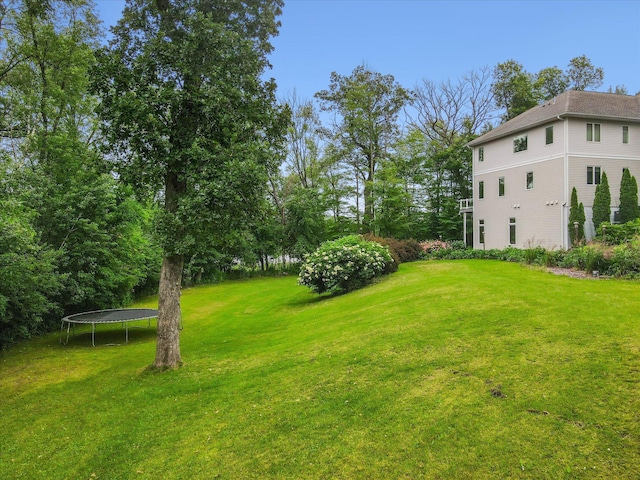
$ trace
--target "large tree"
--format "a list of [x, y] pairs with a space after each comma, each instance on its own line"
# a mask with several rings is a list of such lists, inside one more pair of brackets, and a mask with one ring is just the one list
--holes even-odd
[[540, 95], [535, 86], [535, 76], [527, 72], [524, 68], [522, 64], [514, 60], [510, 60], [498, 64], [494, 69], [494, 79], [492, 85], [492, 91], [497, 107], [505, 110], [503, 117], [504, 122], [515, 117], [536, 105], [540, 99]]
[[323, 110], [337, 113], [339, 120], [332, 128], [332, 142], [340, 146], [344, 157], [350, 159], [364, 184], [364, 209], [363, 226], [366, 231], [371, 232], [373, 227], [374, 213], [374, 184], [376, 171], [382, 159], [387, 158], [390, 147], [399, 134], [398, 115], [411, 98], [411, 93], [396, 82], [392, 75], [384, 75], [370, 70], [363, 64], [354, 69], [351, 75], [345, 77], [333, 71], [329, 89], [318, 92], [316, 96], [320, 101]]
[[129, 0], [117, 25], [112, 29], [113, 37], [108, 47], [99, 54], [100, 67], [96, 73], [96, 88], [102, 99], [100, 113], [106, 125], [106, 134], [114, 149], [123, 178], [152, 192], [159, 192], [163, 208], [157, 225], [163, 251], [163, 259], [159, 290], [157, 346], [154, 364], [155, 368], [175, 368], [181, 364], [179, 340], [181, 278], [185, 256], [197, 249], [200, 238], [217, 235], [222, 236], [237, 228], [242, 228], [251, 211], [256, 211], [264, 198], [267, 169], [276, 168], [280, 160], [274, 146], [283, 138], [287, 117], [275, 102], [275, 82], [262, 79], [272, 47], [270, 40], [278, 31], [282, 0], [245, 1], [239, 0]]
[[426, 156], [423, 163], [424, 171], [424, 184], [428, 200], [427, 207], [428, 231], [422, 235], [426, 238], [443, 238], [447, 239], [462, 238], [462, 218], [458, 213], [458, 200], [471, 196], [471, 175], [472, 165], [471, 150], [465, 146], [473, 137], [491, 125], [495, 115], [493, 94], [490, 82], [492, 73], [487, 67], [468, 73], [455, 82], [449, 81], [437, 84], [431, 81], [425, 80], [416, 89], [416, 98], [414, 105], [417, 115], [413, 122], [416, 131], [410, 133], [414, 140], [418, 140], [418, 132], [424, 137], [422, 149]]
[[604, 78], [604, 70], [600, 67], [595, 67], [589, 58], [584, 55], [572, 58], [568, 66], [567, 77], [570, 88], [576, 90], [585, 90], [589, 88], [596, 89], [602, 85]]
[[494, 120], [495, 113], [493, 93], [491, 87], [491, 72], [487, 67], [469, 72], [455, 82], [450, 80], [439, 83], [424, 79], [415, 89], [415, 99], [413, 103], [416, 113], [415, 118], [412, 122], [413, 126], [419, 130], [431, 140], [439, 143], [445, 148], [449, 147], [461, 136], [472, 134], [478, 134]]
[[537, 105], [542, 100], [548, 100], [562, 93], [568, 89], [582, 90], [599, 88], [603, 84], [604, 72], [602, 68], [594, 66], [588, 57], [583, 55], [571, 59], [565, 72], [555, 66], [542, 69], [536, 74], [527, 72], [519, 62], [511, 60], [498, 64], [494, 69], [493, 76], [492, 89], [497, 107], [505, 110], [502, 121], [506, 121]]

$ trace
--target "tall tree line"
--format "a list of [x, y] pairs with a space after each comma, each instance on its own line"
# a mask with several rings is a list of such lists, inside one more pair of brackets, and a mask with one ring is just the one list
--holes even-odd
[[102, 34], [91, 2], [75, 0], [24, 1], [2, 2], [1, 17], [0, 88], [2, 92], [0, 196], [2, 219], [0, 262], [0, 345], [46, 330], [57, 324], [61, 315], [78, 311], [120, 306], [130, 299], [134, 289], [155, 276], [154, 249], [146, 234], [147, 226], [144, 209], [127, 188], [112, 175], [98, 147], [98, 133], [94, 113], [96, 99], [88, 93], [89, 72], [95, 61], [94, 53]]
[[470, 140], [516, 112], [520, 97], [537, 100], [563, 88], [596, 87], [602, 73], [584, 57], [565, 73], [549, 68], [532, 77], [514, 62], [472, 71], [458, 79], [437, 83], [427, 79], [410, 89], [399, 84], [393, 76], [359, 64], [350, 74], [333, 73], [313, 99], [300, 99], [294, 93], [277, 102], [275, 81], [264, 79], [273, 36], [278, 32], [281, 1], [129, 0], [107, 46], [91, 0], [20, 0], [0, 3], [0, 345], [54, 328], [63, 314], [126, 305], [134, 295], [160, 288], [160, 323], [156, 367], [173, 367], [181, 363], [177, 327], [180, 319], [179, 286], [211, 279], [238, 261], [267, 268], [275, 259], [297, 260], [324, 241], [355, 232], [398, 238], [461, 240], [463, 228], [457, 201], [472, 196]]

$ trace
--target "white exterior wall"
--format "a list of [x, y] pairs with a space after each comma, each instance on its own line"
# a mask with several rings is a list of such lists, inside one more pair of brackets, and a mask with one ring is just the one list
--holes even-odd
[[[584, 203], [586, 220], [585, 227], [587, 239], [595, 237], [595, 230], [592, 223], [592, 208], [595, 195], [596, 185], [587, 184], [587, 166], [601, 167], [601, 172], [606, 172], [610, 189], [612, 213], [618, 209], [619, 203], [620, 184], [624, 167], [628, 168], [632, 176], [640, 181], [640, 126], [621, 122], [608, 122], [584, 119], [570, 119], [569, 126], [570, 149], [568, 153], [569, 173], [568, 177], [569, 193], [574, 186], [578, 195], [578, 201]], [[601, 123], [601, 142], [586, 142], [586, 123]], [[622, 125], [629, 125], [629, 144], [622, 144]]]
[[[562, 247], [562, 206], [564, 202], [564, 143], [563, 122], [557, 121], [527, 130], [527, 150], [514, 153], [514, 139], [517, 135], [501, 138], [484, 146], [484, 162], [478, 162], [478, 146], [474, 150], [474, 248], [504, 248], [510, 245], [510, 218], [516, 218], [516, 242], [512, 247], [525, 248], [532, 246], [542, 246], [549, 249]], [[546, 146], [546, 126], [554, 126], [554, 142]], [[498, 184], [500, 176], [505, 178], [505, 197], [499, 197]], [[485, 244], [480, 243], [479, 220], [484, 220], [485, 230]], [[528, 190], [526, 184], [527, 172], [533, 172], [533, 188]], [[484, 199], [479, 199], [478, 186], [480, 181], [484, 181]]]
[[[580, 118], [566, 118], [531, 128], [518, 134], [497, 139], [484, 144], [484, 162], [478, 162], [479, 147], [473, 147], [473, 195], [474, 249], [504, 248], [510, 245], [509, 230], [510, 218], [516, 218], [516, 248], [542, 246], [549, 249], [568, 248], [568, 218], [571, 190], [575, 185], [579, 200], [585, 207], [587, 239], [592, 238], [595, 233], [591, 221], [596, 185], [587, 185], [587, 166], [598, 166], [607, 174], [612, 201], [612, 217], [619, 204], [619, 189], [623, 168], [628, 168], [640, 183], [640, 123]], [[601, 125], [600, 142], [587, 142], [586, 123], [597, 123]], [[514, 153], [513, 139], [527, 133], [527, 150]], [[554, 142], [549, 145], [545, 145], [545, 127], [554, 126]], [[498, 196], [498, 177], [505, 177], [505, 197]], [[533, 190], [526, 190], [526, 172], [533, 172], [534, 178]], [[485, 232], [485, 243], [481, 245], [479, 235], [479, 220], [484, 220]], [[629, 144], [622, 144], [622, 126], [629, 126]], [[479, 199], [478, 187], [479, 181], [484, 181], [484, 199]]]

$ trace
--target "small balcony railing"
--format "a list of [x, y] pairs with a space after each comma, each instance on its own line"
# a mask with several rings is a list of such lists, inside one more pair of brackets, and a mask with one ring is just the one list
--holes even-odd
[[473, 212], [473, 201], [472, 197], [467, 199], [463, 199], [459, 200], [459, 209], [460, 213], [468, 213]]

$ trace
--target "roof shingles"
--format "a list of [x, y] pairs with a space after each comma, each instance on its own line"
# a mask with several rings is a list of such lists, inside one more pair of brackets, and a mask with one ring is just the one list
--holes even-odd
[[607, 119], [613, 119], [640, 122], [640, 95], [633, 96], [596, 92], [589, 92], [573, 90], [569, 90], [554, 98], [523, 113], [470, 142], [468, 146], [473, 147], [545, 123], [560, 117], [588, 117]]

